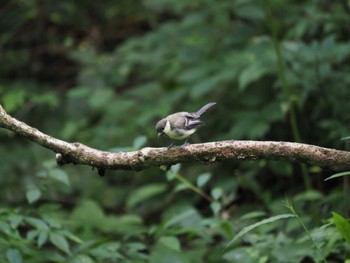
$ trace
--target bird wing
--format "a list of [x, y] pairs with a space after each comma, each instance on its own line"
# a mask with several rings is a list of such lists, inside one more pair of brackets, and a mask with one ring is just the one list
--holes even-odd
[[186, 129], [190, 130], [192, 129], [196, 129], [205, 124], [203, 123], [205, 122], [199, 121], [201, 120], [188, 118], [187, 119]]
[[170, 122], [173, 128], [189, 130], [197, 128], [203, 125], [204, 123], [198, 119], [196, 115], [192, 113], [186, 112], [180, 112], [176, 114], [180, 114], [181, 117], [178, 115], [173, 114], [168, 116], [167, 118]]

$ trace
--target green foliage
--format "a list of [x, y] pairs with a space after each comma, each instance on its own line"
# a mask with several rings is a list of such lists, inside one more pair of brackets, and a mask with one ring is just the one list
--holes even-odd
[[[350, 93], [349, 56], [349, 4], [339, 1], [273, 1], [156, 0], [88, 2], [63, 0], [38, 3], [34, 1], [10, 1], [3, 6], [0, 37], [1, 53], [0, 103], [13, 116], [48, 134], [67, 141], [77, 141], [99, 149], [113, 151], [129, 151], [147, 147], [167, 146], [169, 141], [157, 139], [154, 126], [158, 119], [174, 111], [194, 111], [209, 101], [217, 101], [216, 108], [202, 116], [207, 125], [192, 136], [191, 142], [200, 142], [233, 139], [300, 141], [348, 150], [349, 130]], [[99, 178], [95, 170], [80, 166], [57, 167], [52, 153], [1, 129], [0, 134], [0, 203], [0, 262], [244, 262], [318, 262], [325, 259], [329, 262], [344, 262], [350, 258], [348, 234], [348, 172], [334, 175], [318, 167], [300, 167], [292, 163], [261, 160], [254, 162], [226, 162], [208, 166], [192, 163], [139, 172], [107, 171], [105, 177]], [[286, 196], [293, 201], [294, 218], [280, 220], [292, 216], [286, 213], [283, 203]], [[331, 210], [344, 214], [344, 218], [333, 212], [330, 222]], [[323, 180], [338, 177], [343, 180]]]
[[350, 246], [350, 226], [349, 222], [345, 218], [338, 214], [334, 212], [332, 213], [333, 217], [333, 222], [335, 225], [337, 229], [342, 236], [347, 242]]
[[300, 217], [295, 210], [295, 209], [289, 200], [286, 200], [285, 207], [291, 211], [291, 212], [295, 217], [303, 228], [308, 237], [314, 246], [315, 250], [319, 256], [319, 259], [317, 260], [322, 260], [322, 261], [327, 263], [327, 261], [325, 257], [326, 256], [322, 254], [321, 249], [321, 248], [323, 244], [320, 241], [319, 243], [319, 239], [323, 239], [322, 240], [325, 238], [320, 238], [315, 235], [312, 235], [309, 230], [304, 223]]
[[271, 223], [277, 220], [284, 219], [292, 217], [294, 217], [294, 215], [290, 214], [282, 214], [280, 215], [274, 216], [260, 221], [254, 224], [248, 226], [244, 228], [236, 235], [234, 239], [232, 239], [225, 249], [231, 245], [234, 241], [240, 238], [247, 233], [258, 227], [262, 225]]
[[331, 176], [326, 178], [325, 181], [328, 180], [336, 178], [350, 175], [350, 172], [346, 171], [348, 172], [343, 172], [334, 174]]
[[10, 209], [2, 209], [0, 212], [0, 222], [1, 244], [0, 246], [1, 254], [6, 254], [7, 258], [10, 262], [44, 262], [47, 260], [57, 258], [65, 258], [57, 251], [52, 251], [52, 253], [43, 253], [43, 257], [37, 252], [46, 247], [50, 247], [50, 244], [62, 251], [67, 255], [71, 255], [69, 240], [75, 243], [81, 243], [82, 241], [71, 232], [65, 229], [63, 225], [57, 219], [57, 217], [52, 217], [48, 214], [44, 215], [40, 218], [21, 213], [18, 209], [14, 210]]

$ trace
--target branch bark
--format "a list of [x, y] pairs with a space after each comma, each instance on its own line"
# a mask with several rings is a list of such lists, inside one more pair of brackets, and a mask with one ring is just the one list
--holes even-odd
[[114, 153], [98, 150], [79, 143], [69, 143], [52, 137], [14, 118], [7, 114], [0, 104], [0, 127], [7, 129], [40, 145], [55, 152], [58, 165], [62, 165], [70, 163], [86, 165], [98, 168], [100, 174], [102, 175], [106, 169], [121, 170], [133, 170], [138, 171], [155, 166], [169, 166], [179, 163], [195, 161], [206, 163], [212, 163], [227, 160], [256, 160], [260, 159], [281, 160], [306, 163], [330, 169], [336, 171], [341, 171], [350, 170], [350, 152], [320, 147], [306, 144], [286, 142], [262, 141], [241, 141], [231, 140], [188, 145], [182, 148], [177, 147], [169, 149], [165, 148], [144, 148], [137, 151], [129, 152], [118, 152]]

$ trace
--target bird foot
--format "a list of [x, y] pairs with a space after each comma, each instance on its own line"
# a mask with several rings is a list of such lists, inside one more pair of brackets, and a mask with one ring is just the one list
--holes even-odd
[[[187, 139], [182, 145], [178, 146], [178, 147], [182, 148], [190, 144]], [[172, 143], [168, 146], [167, 147], [168, 151], [169, 149], [175, 147], [174, 143]]]
[[169, 149], [173, 147], [174, 145], [174, 143], [171, 143], [168, 147], [167, 145], [167, 149]]
[[181, 148], [182, 148], [190, 144], [187, 139], [180, 147]]

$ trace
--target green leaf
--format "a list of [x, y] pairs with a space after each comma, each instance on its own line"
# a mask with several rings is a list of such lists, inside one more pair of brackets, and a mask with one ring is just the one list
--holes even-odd
[[95, 263], [97, 262], [90, 257], [86, 255], [79, 255], [75, 257], [74, 258], [72, 261], [72, 263]]
[[13, 233], [13, 232], [9, 224], [0, 221], [0, 232], [6, 233], [8, 235], [12, 235]]
[[181, 251], [181, 248], [179, 240], [176, 237], [172, 236], [161, 236], [158, 242], [163, 244], [167, 247], [176, 251]]
[[214, 200], [218, 200], [222, 195], [223, 194], [223, 190], [220, 188], [217, 187], [215, 188], [211, 191], [211, 194], [214, 199]]
[[280, 215], [275, 216], [265, 219], [264, 219], [256, 223], [249, 226], [243, 228], [228, 244], [224, 249], [226, 249], [234, 242], [238, 239], [240, 238], [247, 233], [258, 227], [262, 225], [271, 223], [278, 220], [283, 219], [294, 217], [296, 216], [292, 214], [282, 214]]
[[21, 224], [23, 220], [23, 216], [17, 215], [13, 215], [9, 217], [9, 219], [11, 227], [15, 229], [16, 228]]
[[174, 192], [179, 192], [190, 188], [189, 187], [188, 185], [183, 183], [179, 183], [179, 185], [178, 183], [174, 189]]
[[114, 233], [126, 235], [130, 235], [142, 233], [144, 230], [142, 218], [137, 215], [131, 214], [123, 214], [125, 215], [115, 216], [108, 216], [104, 221], [103, 225], [101, 226], [101, 230], [102, 230], [109, 233]]
[[240, 217], [240, 220], [245, 220], [254, 218], [261, 217], [266, 215], [266, 212], [262, 211], [254, 211], [247, 213]]
[[227, 220], [223, 220], [220, 225], [220, 229], [230, 238], [233, 238], [234, 237], [234, 233], [233, 231], [231, 222]]
[[52, 217], [53, 216], [44, 215], [43, 218], [47, 224], [48, 224], [50, 228], [61, 228], [61, 223], [58, 218]]
[[192, 208], [187, 208], [184, 210], [179, 212], [175, 215], [170, 218], [169, 219], [165, 224], [164, 227], [167, 228], [178, 224], [181, 225], [192, 225], [192, 224], [196, 225], [201, 218], [200, 217], [200, 216], [196, 210]]
[[67, 92], [67, 96], [71, 98], [83, 98], [88, 97], [91, 93], [91, 88], [86, 87], [82, 86], [77, 86], [73, 89], [71, 89]]
[[214, 76], [203, 79], [191, 87], [190, 91], [192, 92], [190, 93], [192, 98], [198, 98], [215, 89], [218, 85], [220, 81], [220, 80], [217, 76]]
[[343, 217], [335, 212], [332, 212], [333, 217], [333, 221], [337, 229], [342, 236], [347, 242], [350, 246], [350, 225], [348, 221]]
[[47, 224], [42, 220], [37, 218], [31, 217], [26, 217], [25, 220], [29, 224], [39, 230], [44, 229], [44, 230], [48, 230], [49, 228]]
[[111, 89], [105, 89], [99, 89], [91, 90], [91, 94], [92, 93], [88, 98], [89, 105], [95, 110], [99, 110], [104, 109], [107, 104], [111, 103], [114, 97], [113, 92]]
[[71, 254], [69, 247], [69, 245], [66, 239], [63, 235], [56, 233], [50, 233], [50, 240], [52, 244], [56, 246], [56, 247], [69, 255]]
[[22, 263], [23, 261], [21, 253], [16, 249], [8, 249], [6, 253], [7, 258], [10, 263]]
[[99, 205], [94, 201], [88, 199], [86, 200], [85, 200], [75, 208], [72, 214], [72, 220], [77, 226], [82, 227], [89, 229], [100, 226], [104, 222], [105, 218], [104, 212], [103, 211]]
[[255, 61], [243, 70], [239, 77], [239, 89], [243, 91], [248, 85], [258, 80], [265, 75], [272, 72], [272, 67], [267, 67], [264, 63], [257, 61]]
[[129, 197], [127, 201], [127, 206], [129, 209], [134, 207], [138, 204], [159, 194], [165, 192], [167, 188], [167, 184], [151, 184], [144, 186], [137, 189], [130, 193]]
[[107, 258], [108, 259], [107, 262], [120, 262], [120, 258], [121, 260], [123, 257], [119, 252], [121, 245], [119, 242], [107, 242], [89, 251], [89, 253], [97, 258], [106, 259], [102, 261], [105, 262]]
[[54, 168], [49, 170], [49, 177], [55, 180], [63, 183], [68, 186], [70, 185], [70, 182], [67, 173], [63, 170], [62, 169]]
[[135, 149], [139, 149], [143, 146], [144, 146], [147, 141], [147, 137], [145, 136], [139, 136], [135, 138], [133, 142], [133, 148]]
[[214, 215], [218, 215], [219, 211], [220, 213], [221, 208], [221, 204], [218, 202], [212, 202], [210, 205], [211, 208], [214, 214]]
[[39, 230], [31, 230], [29, 231], [28, 231], [26, 235], [26, 239], [29, 241], [31, 241], [36, 237], [39, 235]]
[[208, 71], [205, 67], [199, 66], [200, 67], [190, 68], [189, 68], [183, 71], [177, 77], [178, 81], [183, 82], [187, 84], [190, 84], [195, 83], [207, 76], [208, 72]]
[[46, 230], [41, 230], [40, 232], [39, 230], [38, 241], [37, 239], [37, 244], [39, 248], [44, 244], [46, 243], [48, 236], [48, 231]]
[[134, 243], [130, 243], [126, 244], [127, 250], [129, 255], [130, 254], [136, 254], [146, 249], [147, 249], [147, 247], [144, 243], [138, 242], [132, 242]]
[[57, 107], [59, 103], [59, 101], [58, 97], [55, 93], [51, 92], [44, 92], [46, 93], [38, 94], [37, 94], [31, 98], [32, 102], [36, 103], [37, 104], [46, 104], [52, 107]]
[[170, 181], [176, 178], [177, 175], [181, 167], [181, 164], [177, 164], [170, 167], [172, 168], [166, 173], [166, 178], [167, 176], [168, 181]]
[[[160, 239], [152, 250], [150, 254], [149, 262], [156, 263], [170, 262], [173, 263], [188, 263], [193, 262], [193, 260], [191, 261], [188, 255], [182, 251], [177, 250], [172, 247], [176, 246], [174, 241], [170, 242], [169, 241], [165, 242]], [[170, 245], [171, 247], [168, 246]]]
[[[239, 6], [236, 8], [235, 9], [235, 14], [239, 17], [254, 20], [262, 20], [266, 17], [265, 16], [263, 9], [258, 5], [255, 5], [251, 4], [249, 5], [245, 5]], [[249, 3], [248, 0], [247, 2]]]
[[25, 99], [27, 95], [27, 91], [24, 89], [16, 89], [6, 93], [5, 94], [2, 99], [4, 108], [8, 113], [10, 113], [15, 110], [15, 109], [21, 105], [23, 105]]
[[211, 174], [209, 173], [206, 173], [199, 175], [197, 179], [197, 185], [198, 187], [202, 187], [210, 180], [211, 176]]
[[322, 193], [317, 191], [312, 190], [308, 190], [310, 191], [303, 192], [295, 196], [293, 200], [295, 201], [293, 202], [308, 201], [316, 201], [322, 199], [324, 197]]
[[31, 204], [35, 202], [40, 198], [41, 194], [41, 192], [36, 186], [32, 185], [30, 186], [29, 186], [27, 191], [26, 192], [26, 197], [29, 203]]
[[336, 178], [345, 176], [350, 175], [350, 171], [346, 171], [348, 172], [344, 172], [333, 174], [333, 175], [329, 177], [324, 180], [325, 181]]
[[62, 230], [62, 232], [61, 233], [66, 237], [72, 241], [76, 242], [77, 243], [83, 243], [83, 241], [77, 236], [67, 230]]

